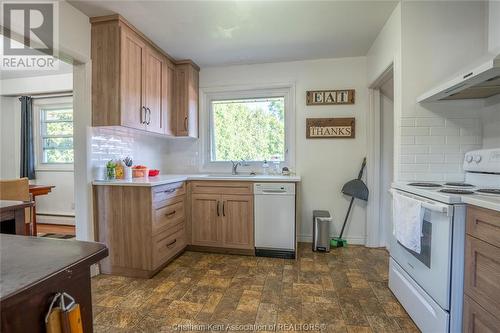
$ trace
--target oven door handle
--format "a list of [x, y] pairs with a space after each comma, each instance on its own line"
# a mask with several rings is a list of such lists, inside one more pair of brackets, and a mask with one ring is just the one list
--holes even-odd
[[422, 200], [422, 198], [400, 191], [393, 189], [389, 189], [389, 193], [393, 194], [396, 193], [418, 201], [421, 203], [422, 207], [430, 210], [433, 211], [441, 213], [446, 213], [447, 216], [451, 216], [453, 215], [452, 210], [448, 205], [437, 203], [433, 201]]

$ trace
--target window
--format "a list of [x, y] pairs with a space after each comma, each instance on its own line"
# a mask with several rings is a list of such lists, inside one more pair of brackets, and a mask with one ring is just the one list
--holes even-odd
[[269, 97], [230, 99], [217, 99], [211, 100], [211, 137], [210, 162], [238, 160], [253, 161], [275, 160], [285, 161], [286, 150], [285, 119], [285, 96], [271, 96]]
[[35, 108], [39, 122], [37, 127], [37, 153], [38, 165], [42, 167], [46, 165], [60, 166], [73, 164], [74, 159], [73, 142], [73, 109], [71, 101], [66, 98], [62, 99], [49, 99], [34, 100]]

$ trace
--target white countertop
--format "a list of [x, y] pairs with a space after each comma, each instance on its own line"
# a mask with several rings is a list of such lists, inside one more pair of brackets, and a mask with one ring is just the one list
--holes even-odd
[[478, 195], [476, 194], [472, 196], [462, 196], [462, 200], [464, 203], [488, 209], [494, 210], [500, 212], [500, 197], [498, 196]]
[[92, 185], [133, 186], [155, 186], [190, 180], [207, 180], [230, 181], [268, 182], [301, 182], [301, 176], [264, 175], [247, 176], [249, 175], [234, 176], [225, 174], [191, 174], [189, 175], [160, 175], [155, 177], [141, 178], [134, 178], [131, 180], [94, 180]]

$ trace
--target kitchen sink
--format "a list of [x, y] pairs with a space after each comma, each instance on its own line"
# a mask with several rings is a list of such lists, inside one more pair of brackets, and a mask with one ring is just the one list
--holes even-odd
[[208, 174], [207, 177], [227, 178], [233, 178], [250, 177], [255, 177], [256, 175], [251, 174], [247, 174], [243, 173], [234, 175], [232, 174], [227, 174], [222, 173], [218, 174]]

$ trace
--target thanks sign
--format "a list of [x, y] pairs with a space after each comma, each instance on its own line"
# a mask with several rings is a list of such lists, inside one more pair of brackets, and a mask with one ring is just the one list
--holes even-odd
[[355, 118], [306, 118], [306, 138], [310, 139], [317, 138], [355, 138]]

